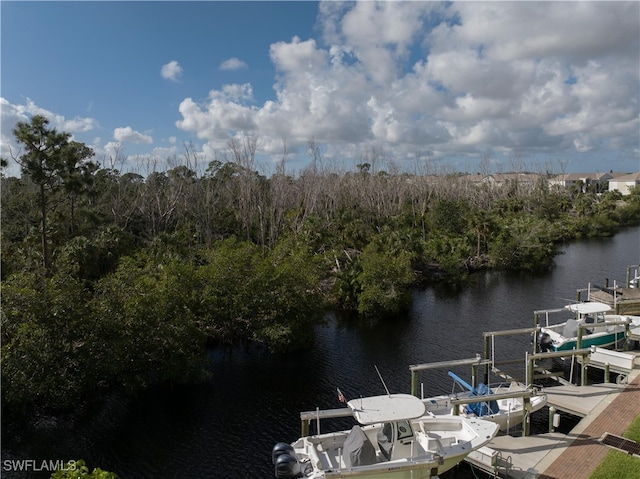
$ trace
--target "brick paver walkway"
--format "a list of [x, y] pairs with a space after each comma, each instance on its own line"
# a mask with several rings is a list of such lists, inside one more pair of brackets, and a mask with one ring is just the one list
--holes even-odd
[[588, 479], [593, 471], [605, 457], [610, 448], [596, 441], [606, 432], [618, 435], [622, 435], [631, 423], [640, 413], [640, 374], [630, 384], [625, 387], [611, 403], [594, 419], [565, 451], [540, 475], [540, 479]]

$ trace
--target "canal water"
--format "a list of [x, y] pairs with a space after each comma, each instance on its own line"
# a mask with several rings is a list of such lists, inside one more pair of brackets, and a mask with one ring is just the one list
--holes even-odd
[[[413, 309], [404, 319], [391, 321], [340, 321], [330, 314], [325, 325], [317, 327], [314, 349], [275, 357], [262, 348], [211, 351], [212, 377], [206, 384], [149, 391], [133, 401], [117, 397], [105, 398], [104, 409], [81, 420], [66, 420], [44, 417], [33, 420], [39, 425], [35, 431], [2, 431], [2, 478], [46, 477], [50, 475], [10, 471], [8, 460], [32, 459], [36, 463], [84, 458], [90, 467], [97, 467], [116, 472], [122, 479], [243, 478], [267, 479], [274, 476], [270, 459], [271, 447], [278, 441], [292, 442], [300, 435], [299, 411], [341, 407], [336, 394], [337, 386], [348, 398], [385, 393], [376, 366], [391, 392], [410, 392], [410, 364], [470, 358], [483, 353], [483, 332], [532, 327], [534, 310], [561, 307], [576, 299], [576, 290], [594, 284], [624, 280], [627, 266], [640, 263], [640, 227], [619, 232], [614, 238], [585, 240], [566, 246], [550, 272], [542, 274], [486, 272], [473, 275], [469, 283], [461, 287], [432, 287], [414, 292]], [[496, 360], [524, 358], [531, 345], [529, 335], [495, 339]], [[426, 396], [450, 392], [453, 385], [445, 370], [422, 372], [420, 379]], [[467, 469], [460, 468], [444, 475], [443, 479], [474, 477]], [[453, 371], [469, 380], [470, 368], [464, 367]], [[537, 427], [546, 428], [546, 416], [535, 420], [543, 423]]]

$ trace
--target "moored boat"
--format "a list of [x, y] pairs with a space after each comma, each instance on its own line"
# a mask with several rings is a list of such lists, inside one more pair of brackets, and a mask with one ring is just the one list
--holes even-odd
[[387, 395], [358, 398], [347, 402], [350, 413], [357, 423], [350, 429], [301, 437], [291, 444], [279, 443], [275, 445], [272, 454], [276, 478], [285, 479], [304, 478], [321, 479], [354, 477], [364, 479], [425, 479], [449, 470], [461, 461], [471, 452], [487, 444], [499, 432], [497, 424], [477, 418], [427, 415], [424, 403], [417, 397], [406, 394], [385, 394]]
[[[470, 385], [449, 370], [449, 376], [453, 378], [455, 382], [465, 388], [465, 391], [453, 392], [448, 395], [441, 395], [423, 399], [427, 412], [437, 415], [450, 415], [454, 413], [454, 408], [458, 407], [458, 414], [471, 418], [477, 417], [498, 424], [501, 431], [505, 431], [522, 423], [524, 416], [524, 401], [522, 397], [518, 397], [499, 399], [491, 399], [495, 395], [505, 393], [514, 393], [527, 390], [526, 385], [515, 381], [490, 387], [482, 383], [477, 388]], [[539, 392], [531, 396], [529, 403], [530, 413], [540, 410], [547, 402], [546, 394]], [[463, 400], [469, 398], [474, 398], [486, 396], [486, 401], [455, 405], [451, 402], [455, 400]]]
[[[629, 322], [629, 331], [640, 332], [640, 317], [636, 316], [613, 314], [608, 314], [612, 308], [604, 303], [591, 301], [567, 305], [564, 309], [574, 313], [574, 317], [556, 325], [550, 325], [547, 313], [546, 325], [542, 327], [538, 339], [538, 346], [541, 351], [567, 351], [579, 348], [587, 348], [592, 346], [605, 347], [623, 343], [626, 338], [627, 327], [622, 323]], [[583, 329], [579, 344], [579, 334], [578, 330], [581, 325]], [[552, 311], [562, 311], [560, 310], [548, 310]]]

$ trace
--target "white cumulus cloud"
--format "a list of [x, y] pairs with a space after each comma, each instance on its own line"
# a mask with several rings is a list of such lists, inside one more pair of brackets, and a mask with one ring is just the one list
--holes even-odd
[[243, 61], [237, 58], [233, 57], [222, 62], [220, 66], [221, 71], [222, 70], [237, 70], [248, 67], [247, 66], [247, 64]]
[[637, 138], [640, 113], [640, 5], [636, 2], [449, 2], [354, 2], [320, 2], [318, 24], [322, 37], [274, 42], [268, 51], [276, 73], [273, 97], [257, 103], [250, 84], [228, 85], [211, 91], [206, 102], [185, 98], [178, 109], [182, 117], [177, 126], [213, 143], [245, 131], [262, 137], [261, 144], [273, 149], [286, 137], [288, 149], [303, 151], [309, 137], [327, 146], [328, 150], [349, 154], [376, 144], [397, 158], [410, 157], [420, 151], [443, 157], [517, 153], [558, 156], [599, 151], [608, 156], [608, 148], [619, 147], [618, 155], [638, 156]]
[[153, 143], [153, 139], [150, 135], [144, 134], [134, 130], [129, 126], [123, 127], [115, 128], [113, 136], [117, 142], [123, 142], [138, 143], [149, 144]]
[[180, 79], [183, 73], [183, 69], [176, 60], [173, 60], [168, 63], [162, 66], [161, 71], [161, 76], [166, 79], [176, 82]]

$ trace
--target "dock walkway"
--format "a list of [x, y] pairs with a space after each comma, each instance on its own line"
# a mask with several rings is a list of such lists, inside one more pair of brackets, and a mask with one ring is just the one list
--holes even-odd
[[640, 413], [640, 374], [637, 370], [632, 374], [633, 379], [624, 389], [608, 398], [602, 399], [595, 409], [577, 425], [567, 437], [572, 436], [572, 440], [568, 447], [562, 449], [558, 457], [554, 454], [549, 454], [538, 465], [543, 472], [539, 477], [543, 479], [587, 479], [604, 458], [610, 449], [597, 441], [606, 432], [618, 435], [622, 435], [633, 421]]
[[543, 390], [547, 395], [547, 404], [554, 407], [559, 410], [564, 411], [579, 417], [584, 417], [593, 412], [600, 403], [611, 395], [622, 391], [625, 387], [614, 383], [602, 383], [585, 386], [565, 385], [546, 388]]
[[549, 398], [549, 404], [584, 417], [569, 434], [549, 433], [525, 437], [497, 436], [488, 444], [488, 448], [500, 452], [495, 471], [499, 476], [517, 479], [587, 479], [609, 451], [608, 447], [599, 443], [598, 439], [606, 432], [617, 435], [622, 435], [631, 423], [640, 413], [640, 370], [634, 370], [629, 377], [629, 384], [623, 387], [615, 384], [602, 384], [590, 386], [562, 386], [544, 389]]

